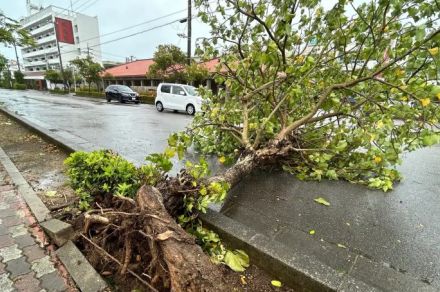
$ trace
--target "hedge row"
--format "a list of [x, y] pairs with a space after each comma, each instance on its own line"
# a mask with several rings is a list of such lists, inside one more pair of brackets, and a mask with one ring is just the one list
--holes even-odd
[[[76, 96], [80, 96], [98, 98], [103, 98], [105, 97], [105, 93], [101, 92], [91, 91], [92, 92], [86, 91], [76, 91], [75, 94]], [[154, 104], [155, 96], [150, 94], [151, 95], [145, 95], [141, 94], [140, 97], [140, 101], [141, 103], [150, 104]]]
[[1, 82], [0, 83], [0, 88], [10, 89], [23, 90], [27, 89], [27, 88], [26, 84], [22, 84], [18, 83], [13, 84], [12, 88], [10, 85], [10, 84], [4, 81], [3, 81]]
[[26, 84], [24, 84], [16, 83], [15, 85], [14, 83], [13, 89], [22, 90], [26, 90], [27, 88]]
[[141, 103], [152, 104], [154, 104], [155, 98], [155, 96], [147, 95], [140, 95], [140, 99]]
[[105, 96], [106, 95], [102, 92], [88, 91], [76, 91], [75, 94], [77, 96], [89, 97], [100, 98], [104, 98]]
[[65, 94], [69, 94], [69, 91], [57, 88], [56, 88], [52, 90], [49, 90], [50, 93], [63, 95]]

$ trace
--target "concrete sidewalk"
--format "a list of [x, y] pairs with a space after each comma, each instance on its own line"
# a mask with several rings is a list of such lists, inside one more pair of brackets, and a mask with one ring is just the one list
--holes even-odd
[[[309, 254], [343, 274], [349, 275], [377, 288], [387, 291], [420, 291], [421, 287], [430, 288], [434, 291], [440, 291], [440, 145], [431, 148], [423, 149], [406, 155], [403, 164], [400, 168], [405, 180], [398, 184], [392, 192], [386, 193], [370, 190], [365, 187], [340, 181], [303, 182], [286, 173], [259, 173], [247, 178], [231, 191], [229, 198], [222, 210], [223, 214], [269, 237], [271, 241], [281, 243], [294, 252], [299, 250]], [[331, 205], [327, 207], [313, 201], [318, 197], [324, 197]], [[309, 234], [311, 230], [315, 231], [314, 235]]]
[[0, 256], [1, 260], [0, 265], [0, 291], [4, 292], [11, 291], [75, 291], [75, 289], [67, 287], [65, 280], [56, 265], [44, 247], [45, 243], [43, 231], [35, 224], [36, 220], [31, 214], [25, 203], [18, 193], [15, 187], [1, 164], [0, 165]]

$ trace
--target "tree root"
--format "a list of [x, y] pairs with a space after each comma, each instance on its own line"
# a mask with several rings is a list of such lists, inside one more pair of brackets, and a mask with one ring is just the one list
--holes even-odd
[[[153, 291], [220, 291], [227, 290], [226, 285], [219, 267], [214, 265], [209, 258], [195, 242], [194, 238], [182, 229], [168, 213], [163, 203], [161, 193], [156, 189], [150, 186], [141, 186], [134, 201], [130, 201], [113, 197], [110, 205], [104, 205], [99, 209], [88, 212], [84, 216], [83, 232], [80, 236], [84, 244], [92, 246], [106, 256], [115, 267], [111, 268], [114, 274], [133, 276], [149, 289]], [[97, 263], [103, 264], [103, 258], [96, 258]], [[109, 269], [109, 263], [104, 263], [107, 274]]]

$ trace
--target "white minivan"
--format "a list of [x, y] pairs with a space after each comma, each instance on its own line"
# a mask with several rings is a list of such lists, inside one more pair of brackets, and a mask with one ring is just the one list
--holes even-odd
[[181, 111], [186, 111], [189, 115], [193, 115], [197, 112], [201, 111], [202, 99], [197, 93], [195, 87], [189, 85], [177, 84], [165, 83], [161, 83], [157, 88], [157, 93], [155, 101], [156, 108], [160, 113], [165, 109]]

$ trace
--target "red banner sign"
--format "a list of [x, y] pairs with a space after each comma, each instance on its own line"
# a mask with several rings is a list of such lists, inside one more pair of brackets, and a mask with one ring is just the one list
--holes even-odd
[[55, 25], [57, 40], [60, 42], [68, 43], [70, 44], [74, 44], [74, 37], [73, 33], [72, 22], [69, 20], [64, 19], [55, 17]]

